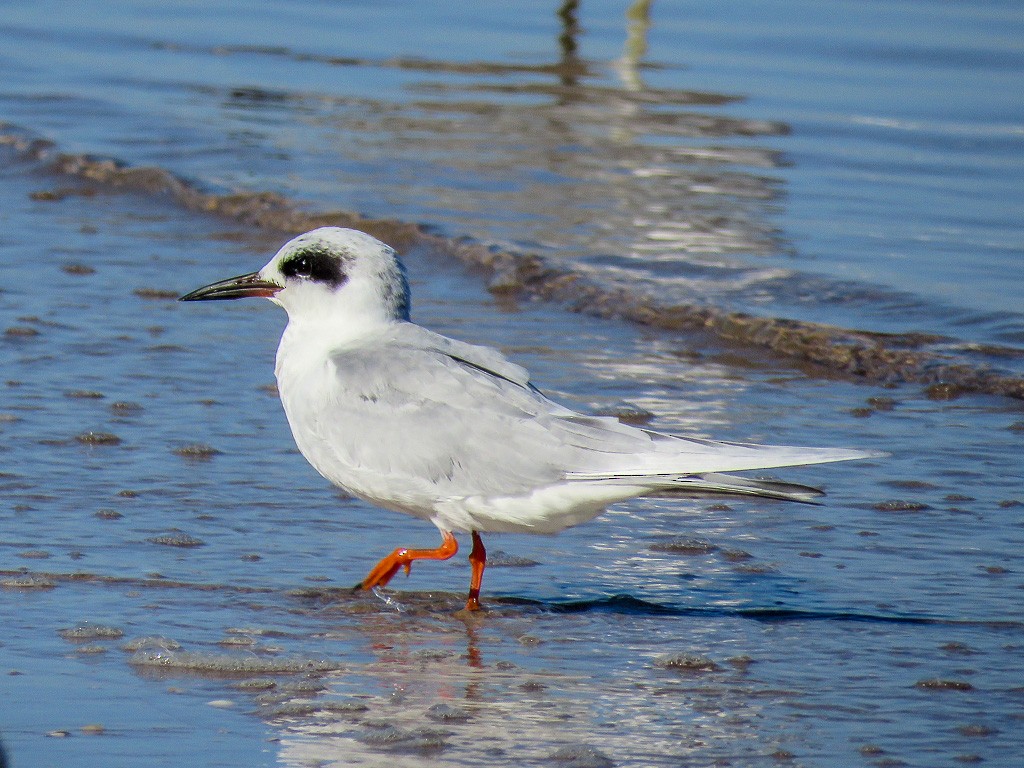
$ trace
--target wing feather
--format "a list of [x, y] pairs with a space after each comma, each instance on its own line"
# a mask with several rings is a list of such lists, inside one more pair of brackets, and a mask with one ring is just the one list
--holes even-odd
[[285, 407], [307, 426], [317, 447], [305, 453], [325, 477], [386, 506], [419, 509], [445, 499], [473, 497], [515, 497], [564, 481], [629, 483], [639, 488], [662, 488], [674, 484], [668, 477], [863, 458], [874, 454], [859, 451], [751, 445], [671, 436], [623, 424], [613, 418], [585, 416], [552, 402], [530, 384], [526, 371], [496, 351], [445, 338], [412, 324], [401, 324], [373, 343], [337, 350], [330, 356], [320, 395]]

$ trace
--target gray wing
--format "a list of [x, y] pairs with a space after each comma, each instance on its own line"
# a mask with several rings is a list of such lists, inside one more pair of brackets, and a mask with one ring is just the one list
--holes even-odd
[[317, 407], [314, 427], [324, 445], [330, 445], [340, 463], [354, 472], [390, 479], [395, 487], [424, 488], [424, 483], [443, 497], [519, 495], [564, 479], [568, 472], [594, 470], [621, 465], [621, 458], [651, 449], [650, 435], [612, 419], [584, 417], [552, 402], [529, 384], [525, 370], [511, 363], [494, 350], [453, 341], [412, 325], [402, 333], [368, 346], [339, 350], [332, 355], [330, 397]]
[[654, 488], [674, 486], [679, 476], [837, 461], [867, 457], [874, 454], [854, 450], [755, 445], [676, 437], [628, 426], [615, 419], [585, 416], [552, 402], [530, 384], [525, 369], [508, 361], [495, 350], [458, 342], [406, 323], [372, 345], [336, 351], [332, 356], [330, 397], [319, 406], [315, 429], [347, 470], [367, 477], [387, 479], [388, 486], [444, 498], [472, 496], [518, 496], [560, 481], [606, 482]]

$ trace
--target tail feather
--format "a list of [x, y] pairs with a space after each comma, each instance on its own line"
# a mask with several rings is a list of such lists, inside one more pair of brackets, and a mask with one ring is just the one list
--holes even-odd
[[697, 475], [684, 475], [665, 479], [664, 485], [660, 485], [645, 495], [652, 496], [704, 494], [723, 494], [751, 496], [784, 500], [810, 504], [819, 504], [818, 498], [824, 495], [823, 491], [815, 487], [784, 481], [746, 478], [720, 473], [708, 473]]

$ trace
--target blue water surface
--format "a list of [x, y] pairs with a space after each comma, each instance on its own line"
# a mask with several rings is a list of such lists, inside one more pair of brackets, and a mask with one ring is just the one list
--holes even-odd
[[[779, 472], [828, 491], [822, 507], [738, 500], [639, 499], [556, 537], [490, 536], [483, 617], [457, 617], [470, 571], [464, 559], [417, 565], [384, 600], [346, 591], [394, 546], [434, 546], [432, 527], [349, 498], [313, 473], [294, 447], [272, 385], [274, 348], [285, 317], [267, 302], [179, 305], [174, 295], [265, 264], [283, 236], [187, 212], [168, 201], [89, 186], [84, 194], [44, 194], [80, 186], [0, 147], [0, 583], [0, 733], [14, 766], [159, 765], [960, 765], [1017, 766], [1021, 752], [1024, 517], [1021, 402], [990, 396], [931, 399], [915, 385], [853, 382], [696, 334], [672, 334], [489, 295], [478, 275], [424, 248], [407, 253], [417, 321], [456, 337], [501, 348], [555, 398], [587, 411], [626, 403], [655, 413], [651, 427], [708, 438], [885, 449], [889, 459]], [[478, 4], [288, 2], [266, 3], [8, 2], [0, 23], [2, 133], [46, 137], [59, 150], [163, 167], [210, 191], [273, 190], [312, 210], [349, 209], [557, 258], [601, 280], [672, 303], [696, 303], [890, 333], [931, 332], [978, 364], [1020, 371], [1024, 336], [1022, 247], [1024, 16], [1014, 3], [867, 2]], [[241, 686], [231, 663], [298, 658], [327, 663], [328, 673], [270, 674], [277, 687]], [[214, 667], [153, 671], [122, 646], [154, 635]], [[101, 625], [124, 634], [74, 643], [58, 630]], [[89, 444], [88, 434], [114, 435], [117, 444]]]

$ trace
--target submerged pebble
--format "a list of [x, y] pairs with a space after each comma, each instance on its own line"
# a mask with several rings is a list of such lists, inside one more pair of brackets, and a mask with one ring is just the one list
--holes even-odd
[[890, 397], [876, 396], [867, 399], [867, 403], [876, 411], [890, 411], [894, 409], [897, 404], [896, 400]]
[[141, 405], [131, 402], [119, 401], [112, 404], [110, 407], [112, 411], [122, 414], [134, 413], [144, 410]]
[[721, 549], [718, 555], [728, 562], [742, 562], [753, 558], [752, 554], [743, 550], [730, 548], [728, 549]]
[[107, 653], [109, 649], [107, 647], [99, 645], [85, 645], [76, 649], [76, 653], [83, 655], [97, 655]]
[[763, 564], [742, 564], [738, 565], [733, 569], [736, 573], [748, 575], [762, 575], [778, 572], [778, 566], [767, 563]]
[[426, 710], [426, 717], [431, 720], [438, 722], [455, 723], [462, 723], [467, 722], [472, 719], [472, 715], [464, 709], [456, 707], [444, 702], [433, 705]]
[[211, 459], [215, 456], [221, 454], [221, 451], [208, 445], [196, 444], [179, 447], [173, 450], [173, 453], [186, 460], [201, 461], [207, 461]]
[[172, 651], [180, 649], [181, 645], [178, 641], [162, 636], [147, 636], [133, 639], [122, 645], [122, 650], [129, 652], [134, 652], [145, 649], [156, 651]]
[[7, 589], [24, 590], [44, 590], [53, 589], [57, 586], [55, 582], [42, 576], [24, 576], [22, 577], [13, 577], [0, 580], [0, 587]]
[[667, 541], [655, 542], [648, 547], [651, 551], [682, 555], [693, 556], [709, 554], [718, 550], [718, 546], [704, 540], [692, 538], [677, 537]]
[[228, 636], [217, 641], [217, 644], [226, 647], [241, 647], [254, 646], [256, 642], [255, 638], [240, 636]]
[[96, 189], [90, 188], [62, 186], [54, 189], [32, 191], [28, 196], [32, 201], [53, 202], [59, 202], [69, 197], [76, 196], [91, 197], [96, 194]]
[[139, 667], [147, 667], [218, 676], [285, 674], [334, 671], [341, 669], [340, 665], [324, 659], [298, 658], [270, 658], [247, 655], [215, 654], [185, 651], [140, 649], [129, 658], [129, 664]]
[[384, 724], [379, 727], [373, 727], [357, 738], [366, 745], [376, 747], [390, 751], [415, 754], [434, 754], [446, 748], [447, 744], [446, 740], [447, 732], [435, 729], [427, 728], [404, 729], [388, 724]]
[[655, 659], [654, 663], [657, 667], [681, 673], [701, 673], [718, 671], [720, 667], [710, 658], [700, 655], [683, 652], [664, 655]]
[[275, 637], [279, 638], [286, 637], [293, 637], [294, 633], [272, 628], [254, 627], [229, 627], [224, 630], [226, 635], [249, 635], [267, 637]]
[[91, 625], [85, 624], [72, 628], [67, 628], [58, 630], [58, 634], [64, 639], [71, 642], [83, 642], [100, 639], [109, 640], [123, 638], [124, 632], [120, 628], [103, 625]]
[[915, 512], [924, 511], [930, 509], [929, 505], [922, 502], [909, 501], [905, 500], [888, 500], [871, 505], [873, 509], [883, 512]]
[[278, 685], [278, 690], [287, 693], [306, 696], [315, 695], [328, 689], [328, 685], [318, 679], [312, 678], [290, 682], [284, 682]]
[[47, 559], [52, 556], [50, 552], [43, 550], [27, 550], [18, 553], [18, 557], [29, 559]]
[[931, 400], [940, 401], [947, 401], [956, 399], [966, 394], [969, 390], [960, 384], [948, 382], [939, 382], [925, 387], [924, 392], [926, 397]]
[[166, 546], [182, 548], [192, 548], [206, 545], [204, 541], [188, 534], [179, 532], [148, 538], [145, 540], [151, 543]]
[[930, 690], [939, 691], [943, 690], [968, 691], [974, 690], [974, 686], [967, 681], [943, 679], [935, 679], [923, 679], [915, 683], [915, 687], [926, 690]]
[[948, 653], [962, 655], [973, 655], [978, 653], [977, 650], [963, 643], [953, 641], [940, 646], [940, 649]]
[[957, 727], [957, 732], [966, 737], [975, 737], [979, 738], [988, 737], [997, 734], [998, 730], [984, 725], [976, 724], [968, 724]]
[[164, 289], [144, 288], [135, 289], [133, 293], [140, 298], [150, 300], [177, 300], [179, 293], [176, 291]]
[[934, 484], [926, 481], [909, 479], [907, 480], [889, 480], [883, 481], [884, 485], [905, 490], [918, 491], [932, 490], [939, 487]]
[[746, 672], [749, 668], [751, 664], [755, 663], [754, 659], [747, 655], [741, 655], [726, 659], [726, 662], [741, 672]]
[[369, 710], [368, 706], [360, 702], [348, 701], [322, 701], [305, 699], [307, 700], [290, 701], [273, 704], [260, 711], [260, 715], [268, 719], [285, 718], [291, 717], [295, 718], [329, 714], [357, 716]]
[[615, 764], [613, 760], [602, 752], [592, 747], [584, 745], [571, 745], [562, 747], [552, 752], [548, 757], [548, 761], [562, 768], [612, 768]]
[[264, 691], [273, 689], [278, 685], [277, 681], [271, 678], [252, 678], [233, 683], [231, 687], [239, 690], [248, 691]]
[[68, 274], [82, 276], [95, 274], [96, 270], [94, 267], [85, 264], [77, 263], [69, 263], [61, 266], [62, 271]]
[[490, 568], [500, 567], [521, 568], [533, 567], [539, 565], [539, 562], [528, 558], [508, 553], [501, 550], [487, 553], [487, 567]]
[[101, 445], [114, 446], [119, 445], [122, 441], [118, 436], [111, 433], [97, 432], [90, 431], [77, 435], [75, 438], [78, 442], [87, 445]]

